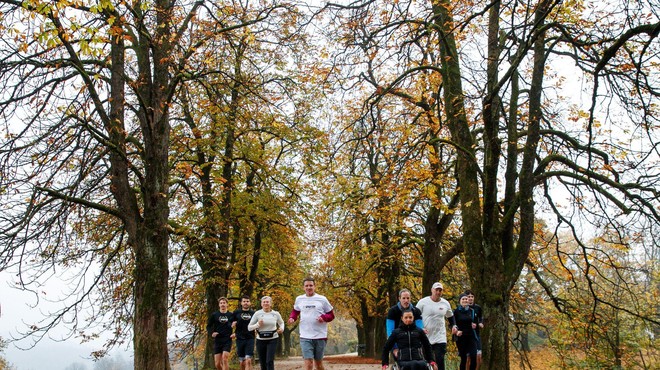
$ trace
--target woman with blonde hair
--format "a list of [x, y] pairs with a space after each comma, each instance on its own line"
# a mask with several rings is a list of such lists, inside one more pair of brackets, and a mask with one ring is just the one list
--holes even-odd
[[261, 370], [274, 370], [274, 363], [277, 346], [277, 340], [279, 336], [284, 330], [284, 322], [279, 312], [272, 309], [272, 298], [268, 296], [261, 297], [261, 309], [254, 314], [248, 326], [248, 330], [256, 330], [257, 334], [256, 346]]

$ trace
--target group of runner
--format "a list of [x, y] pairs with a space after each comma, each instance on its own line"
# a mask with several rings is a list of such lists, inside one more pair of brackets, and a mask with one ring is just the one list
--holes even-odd
[[389, 365], [391, 352], [401, 370], [426, 370], [429, 363], [434, 369], [445, 370], [444, 358], [447, 351], [447, 332], [445, 320], [450, 321], [452, 337], [456, 344], [461, 361], [460, 370], [470, 369], [475, 370], [479, 368], [481, 360], [481, 342], [479, 332], [483, 325], [483, 314], [480, 306], [474, 304], [474, 295], [471, 290], [467, 290], [459, 296], [457, 309], [452, 310], [451, 305], [446, 299], [442, 298], [443, 286], [439, 281], [431, 286], [431, 295], [423, 298], [414, 306], [411, 301], [411, 292], [407, 289], [402, 289], [399, 293], [399, 302], [389, 309], [386, 320], [386, 326], [388, 338], [382, 353], [382, 366], [385, 370]]
[[[456, 344], [461, 361], [460, 370], [478, 370], [481, 359], [481, 345], [479, 330], [484, 327], [482, 309], [474, 303], [474, 294], [469, 289], [459, 296], [457, 309], [452, 310], [450, 303], [442, 297], [443, 285], [437, 281], [431, 288], [431, 295], [420, 299], [416, 306], [411, 303], [411, 291], [403, 288], [399, 293], [399, 302], [389, 309], [386, 320], [387, 340], [382, 353], [382, 365], [385, 370], [389, 365], [390, 352], [392, 353], [401, 370], [426, 370], [429, 363], [435, 370], [445, 370], [444, 358], [447, 351], [447, 332], [445, 320], [450, 322], [452, 338]], [[217, 370], [229, 370], [229, 357], [233, 339], [236, 340], [237, 354], [241, 370], [251, 370], [254, 353], [256, 331], [256, 346], [259, 357], [261, 370], [273, 370], [278, 337], [285, 330], [285, 323], [278, 311], [273, 310], [271, 296], [261, 297], [261, 310], [252, 311], [250, 297], [242, 296], [239, 308], [232, 312], [228, 311], [228, 299], [222, 296], [218, 301], [219, 309], [208, 318], [207, 330], [214, 343], [214, 362]], [[292, 324], [299, 319], [300, 344], [306, 370], [324, 370], [323, 359], [327, 337], [327, 323], [335, 319], [333, 308], [326, 297], [315, 292], [316, 286], [313, 278], [306, 278], [303, 282], [304, 294], [297, 296], [287, 322]]]
[[[285, 324], [279, 312], [272, 308], [272, 298], [268, 296], [261, 297], [261, 309], [257, 311], [252, 310], [249, 296], [242, 296], [239, 308], [232, 312], [228, 311], [228, 299], [224, 297], [218, 299], [219, 310], [215, 312], [208, 318], [207, 331], [213, 339], [214, 346], [213, 351], [216, 370], [229, 370], [229, 359], [233, 339], [236, 339], [237, 354], [241, 370], [251, 370], [254, 353], [256, 331], [256, 345], [261, 370], [274, 370], [274, 363], [277, 346], [277, 338], [284, 332]], [[299, 327], [300, 343], [306, 370], [323, 370], [323, 359], [327, 335], [327, 323], [334, 319], [334, 309], [325, 296], [315, 293], [315, 279], [307, 277], [303, 282], [305, 293], [297, 297], [288, 319], [288, 324], [293, 324], [296, 320], [300, 319]]]

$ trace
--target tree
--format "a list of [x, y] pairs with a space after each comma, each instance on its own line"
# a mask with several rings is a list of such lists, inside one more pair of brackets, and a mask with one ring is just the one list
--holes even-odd
[[[640, 254], [639, 240], [622, 243], [616, 234], [607, 233], [584, 243], [579, 243], [569, 234], [563, 233], [558, 235], [548, 235], [548, 239], [533, 249], [527, 268], [527, 276], [541, 283], [541, 300], [547, 302], [544, 314], [544, 330], [548, 335], [550, 344], [559, 357], [555, 365], [566, 368], [604, 367], [616, 369], [633, 367], [639, 364], [641, 368], [647, 368], [657, 361], [650, 348], [654, 347], [653, 328], [658, 328], [657, 311], [649, 300], [658, 293], [653, 283], [654, 265], [644, 254]], [[547, 310], [554, 307], [554, 312]]]
[[[444, 266], [450, 259], [454, 245], [450, 242], [442, 243], [440, 239], [451, 234], [451, 211], [443, 218], [441, 209], [449, 202], [440, 181], [445, 164], [439, 158], [442, 149], [428, 143], [438, 136], [433, 114], [417, 114], [412, 96], [399, 104], [394, 97], [380, 97], [368, 102], [371, 110], [363, 111], [359, 92], [353, 92], [356, 96], [346, 100], [343, 108], [332, 107], [334, 119], [343, 124], [331, 129], [332, 146], [328, 151], [331, 159], [326, 161], [319, 176], [334, 179], [318, 183], [325, 188], [317, 219], [322, 231], [319, 244], [334, 246], [326, 264], [328, 276], [334, 286], [352, 297], [360, 305], [352, 304], [346, 308], [358, 323], [359, 341], [366, 346], [365, 356], [377, 356], [386, 339], [384, 317], [389, 307], [397, 302], [398, 290], [409, 287], [417, 296], [431, 288], [426, 279], [439, 280]], [[433, 232], [426, 236], [419, 224], [433, 224]], [[434, 247], [428, 255], [420, 252], [427, 241]], [[423, 260], [428, 257], [438, 261], [433, 270]], [[369, 83], [376, 85], [374, 73], [368, 64]], [[411, 86], [407, 93], [412, 95], [421, 90]], [[442, 218], [441, 227], [435, 227]]]
[[[295, 281], [294, 286], [298, 286], [297, 274], [282, 269], [298, 266], [297, 253], [301, 246], [298, 236], [305, 215], [301, 211], [308, 191], [302, 179], [309, 168], [295, 165], [298, 158], [304, 158], [308, 147], [313, 147], [321, 133], [309, 125], [318, 88], [312, 86], [317, 76], [304, 74], [310, 63], [300, 49], [311, 50], [305, 34], [297, 28], [306, 16], [292, 4], [279, 1], [257, 3], [234, 3], [231, 10], [222, 20], [222, 24], [239, 24], [254, 20], [249, 25], [226, 32], [210, 40], [189, 63], [194, 73], [178, 92], [178, 99], [173, 108], [175, 139], [172, 146], [173, 160], [178, 176], [172, 179], [174, 199], [178, 212], [172, 219], [177, 242], [182, 244], [181, 265], [179, 281], [185, 281], [202, 271], [200, 284], [188, 288], [199, 290], [190, 296], [207, 302], [204, 310], [192, 303], [194, 315], [183, 313], [194, 327], [203, 327], [206, 319], [217, 307], [217, 298], [223, 295], [238, 300], [243, 293], [258, 299], [255, 294], [281, 292], [283, 281]], [[201, 330], [200, 335], [206, 343], [205, 368], [212, 365], [212, 340]], [[209, 18], [197, 31], [202, 35], [213, 26], [215, 20]], [[274, 295], [283, 304], [287, 295]]]
[[[637, 226], [618, 222], [617, 217], [640, 221], [640, 225], [656, 231], [659, 221], [656, 182], [657, 138], [651, 126], [657, 124], [655, 74], [651, 60], [657, 57], [658, 23], [651, 19], [616, 13], [617, 7], [586, 12], [578, 20], [572, 8], [584, 4], [541, 1], [531, 3], [493, 1], [480, 8], [466, 2], [435, 1], [428, 3], [366, 1], [343, 7], [347, 12], [342, 35], [349, 59], [355, 67], [355, 80], [365, 80], [374, 85], [372, 100], [388, 95], [407, 99], [406, 89], [434, 78], [440, 81], [438, 88], [415, 100], [419, 114], [428, 111], [428, 102], [434, 101], [439, 125], [447, 129], [438, 139], [454, 148], [445, 152], [455, 167], [453, 185], [458, 196], [463, 248], [472, 286], [484, 308], [487, 320], [483, 338], [486, 368], [509, 368], [509, 308], [511, 292], [528, 258], [542, 204], [555, 213], [556, 221], [577, 227], [578, 221], [565, 213], [555, 189], [563, 186], [583, 224], [631, 231]], [[591, 106], [571, 112], [562, 109], [563, 97], [553, 93], [547, 85], [562, 86], [562, 80], [553, 76], [553, 66], [567, 59], [595, 83], [589, 93]], [[621, 134], [641, 130], [650, 144], [628, 158], [628, 152], [601, 139], [606, 134], [599, 119], [609, 119], [603, 107], [625, 109], [630, 115]], [[599, 82], [607, 85], [611, 90], [608, 101], [600, 97]], [[618, 160], [619, 155], [631, 160], [632, 166]], [[615, 30], [603, 24], [625, 25]], [[378, 67], [379, 75], [371, 74], [371, 66]], [[653, 12], [646, 4], [639, 4], [644, 11]], [[574, 121], [584, 125], [574, 130]], [[593, 202], [585, 207], [587, 198]]]
[[[14, 266], [23, 274], [31, 268], [35, 274], [21, 276], [26, 289], [46, 273], [56, 273], [58, 265], [81, 268], [79, 290], [70, 294], [74, 301], [43, 325], [30, 327], [28, 334], [43, 332], [63, 321], [72, 320], [72, 334], [85, 326], [76, 313], [85, 304], [94, 305], [94, 286], [104, 279], [106, 269], [130, 269], [130, 276], [122, 275], [120, 281], [132, 287], [131, 300], [122, 305], [119, 314], [130, 313], [136, 369], [169, 369], [167, 342], [168, 314], [169, 249], [170, 109], [177, 88], [186, 75], [186, 61], [207, 38], [192, 40], [186, 37], [200, 10], [222, 15], [222, 8], [197, 2], [139, 1], [132, 3], [105, 1], [99, 3], [19, 1], [0, 1], [3, 45], [1, 49], [0, 77], [3, 91], [0, 107], [3, 117], [5, 139], [0, 148], [3, 214], [0, 222], [3, 268]], [[84, 282], [84, 273], [100, 269], [90, 287]], [[209, 30], [209, 35], [225, 31], [220, 25]], [[101, 314], [114, 305], [100, 307]], [[126, 331], [116, 330], [118, 336], [127, 335]]]
[[6, 343], [4, 339], [0, 336], [0, 370], [13, 370], [13, 368], [9, 362], [1, 355], [3, 354], [6, 347]]

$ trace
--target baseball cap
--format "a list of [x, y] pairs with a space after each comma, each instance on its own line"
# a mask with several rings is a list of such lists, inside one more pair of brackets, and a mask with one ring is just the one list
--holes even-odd
[[443, 289], [443, 285], [439, 282], [435, 282], [432, 286], [432, 290], [439, 289]]

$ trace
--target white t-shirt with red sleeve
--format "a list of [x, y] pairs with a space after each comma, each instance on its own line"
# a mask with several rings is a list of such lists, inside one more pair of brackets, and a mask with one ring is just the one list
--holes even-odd
[[294, 310], [300, 312], [299, 336], [303, 339], [327, 339], [327, 322], [319, 322], [318, 317], [333, 310], [333, 307], [325, 296], [316, 293], [311, 296], [303, 295], [297, 296], [294, 305]]

